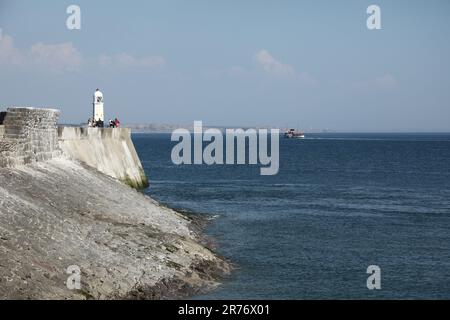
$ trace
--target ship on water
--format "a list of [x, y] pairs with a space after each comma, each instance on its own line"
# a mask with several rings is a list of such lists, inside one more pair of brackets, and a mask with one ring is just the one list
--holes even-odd
[[284, 137], [290, 139], [304, 139], [305, 137], [305, 136], [304, 132], [299, 131], [294, 129], [288, 129], [290, 130], [286, 130], [285, 134], [284, 132]]

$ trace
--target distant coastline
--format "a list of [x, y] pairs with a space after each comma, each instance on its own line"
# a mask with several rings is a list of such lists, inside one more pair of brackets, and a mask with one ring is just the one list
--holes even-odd
[[[425, 134], [423, 135], [432, 134], [450, 134], [450, 131], [442, 131], [418, 130], [402, 131], [388, 130], [384, 131], [368, 130], [343, 130], [312, 128], [306, 129], [300, 128], [307, 134], [396, 134], [400, 135], [417, 134]], [[124, 127], [130, 128], [133, 133], [164, 133], [168, 134], [179, 128], [183, 128], [192, 131], [193, 129], [193, 122], [189, 123], [181, 123], [177, 124], [161, 123], [144, 123], [138, 124], [136, 123], [124, 124]], [[203, 125], [204, 130], [214, 128], [224, 131], [226, 129], [233, 129], [240, 128], [245, 130], [250, 128], [258, 130], [259, 129], [272, 129], [279, 128], [281, 131], [289, 128], [285, 126], [263, 125], [252, 126], [224, 125], [209, 125]], [[73, 127], [82, 127], [87, 125], [83, 123], [61, 123], [60, 126]]]

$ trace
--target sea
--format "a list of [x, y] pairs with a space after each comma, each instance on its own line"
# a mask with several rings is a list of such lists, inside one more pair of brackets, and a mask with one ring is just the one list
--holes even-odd
[[[211, 220], [204, 232], [212, 241], [215, 251], [237, 266], [218, 289], [193, 299], [450, 299], [450, 134], [400, 133], [321, 133], [306, 135], [305, 139], [280, 139], [280, 169], [276, 176], [260, 176], [260, 165], [176, 165], [172, 163], [171, 152], [176, 142], [172, 142], [169, 134], [133, 134], [133, 140], [151, 185], [145, 192], [157, 200], [171, 207], [207, 217]], [[378, 288], [368, 285], [370, 266], [379, 266]]]

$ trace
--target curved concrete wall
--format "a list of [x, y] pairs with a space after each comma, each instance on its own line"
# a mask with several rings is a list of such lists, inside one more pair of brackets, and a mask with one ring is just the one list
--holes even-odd
[[60, 127], [58, 130], [59, 145], [64, 154], [70, 158], [80, 161], [90, 166], [95, 168], [101, 172], [124, 182], [135, 188], [143, 188], [148, 186], [148, 180], [145, 174], [131, 139], [131, 130], [127, 128], [91, 128], [69, 127]]

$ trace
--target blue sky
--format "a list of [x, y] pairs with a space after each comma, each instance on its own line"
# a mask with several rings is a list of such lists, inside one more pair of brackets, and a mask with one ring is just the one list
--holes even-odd
[[[371, 1], [359, 0], [337, 1], [236, 1], [198, 1], [42, 1], [0, 0], [0, 106], [23, 105], [57, 107], [63, 111], [62, 122], [85, 122], [90, 114], [91, 93], [98, 87], [104, 92], [107, 117], [119, 117], [124, 123], [189, 123], [200, 119], [207, 125], [238, 125], [243, 126], [272, 125], [344, 131], [450, 131], [450, 2], [445, 0], [417, 1]], [[81, 7], [81, 30], [67, 30], [66, 25], [66, 9], [71, 3]], [[382, 30], [367, 30], [367, 6], [377, 4], [381, 7]]]

